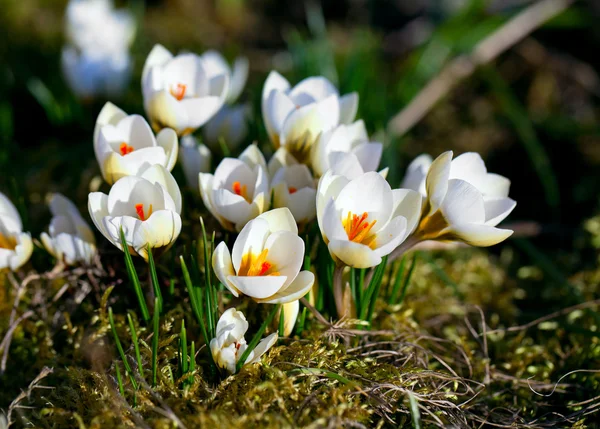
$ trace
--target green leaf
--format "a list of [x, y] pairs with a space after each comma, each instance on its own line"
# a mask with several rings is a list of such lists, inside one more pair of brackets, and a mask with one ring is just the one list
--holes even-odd
[[159, 282], [158, 283], [158, 278], [155, 264], [152, 252], [152, 249], [150, 245], [147, 246], [148, 258], [149, 270], [152, 284], [155, 296], [158, 300], [157, 300], [159, 307], [159, 313], [162, 312], [163, 306], [163, 300]]
[[127, 317], [129, 326], [132, 338], [132, 342], [134, 347], [138, 368], [140, 375], [144, 378], [144, 374], [142, 362], [140, 352], [138, 339], [133, 320], [130, 314], [128, 312]]
[[146, 303], [143, 291], [141, 287], [137, 273], [134, 266], [132, 258], [129, 252], [129, 247], [126, 241], [122, 226], [121, 226], [120, 233], [120, 237], [123, 248], [126, 267], [129, 279], [133, 286], [135, 291], [142, 314], [142, 318], [146, 322], [150, 320], [150, 315]]
[[108, 312], [109, 318], [109, 322], [118, 351], [120, 356], [122, 360], [126, 371], [129, 375], [133, 388], [136, 390], [138, 389], [138, 385], [134, 377], [133, 372], [130, 366], [125, 354], [117, 333], [116, 328], [114, 321], [112, 309], [113, 308], [109, 307]]
[[158, 355], [159, 335], [159, 328], [160, 308], [158, 304], [158, 298], [155, 298], [155, 304], [153, 318], [153, 327], [152, 350], [152, 386], [155, 387], [157, 383]]

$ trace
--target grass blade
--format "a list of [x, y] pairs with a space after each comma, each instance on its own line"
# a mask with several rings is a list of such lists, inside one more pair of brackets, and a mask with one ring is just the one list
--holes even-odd
[[387, 264], [387, 256], [385, 256], [380, 264], [375, 269], [374, 275], [369, 284], [363, 298], [363, 302], [361, 304], [361, 310], [360, 317], [361, 319], [370, 321], [379, 292], [386, 264]]
[[400, 285], [401, 287], [405, 267], [406, 255], [403, 255], [399, 263], [399, 265], [391, 292], [389, 296], [389, 301], [392, 305], [396, 302], [397, 296], [400, 291]]
[[139, 344], [138, 339], [133, 320], [130, 314], [128, 314], [127, 317], [129, 325], [135, 352], [138, 369], [141, 377], [144, 378], [144, 375], [142, 362], [139, 348]]
[[180, 337], [180, 348], [181, 370], [181, 375], [187, 374], [188, 370], [188, 363], [187, 340], [187, 335], [185, 325], [185, 320], [182, 320], [181, 330]]
[[158, 298], [155, 298], [155, 304], [153, 318], [153, 326], [152, 349], [152, 386], [156, 388], [157, 380], [158, 355], [159, 335], [159, 324], [160, 312], [158, 302]]
[[408, 286], [409, 285], [416, 266], [419, 254], [418, 252], [415, 252], [411, 265], [404, 281], [400, 298], [399, 299], [398, 304], [402, 304], [405, 298]]
[[155, 300], [155, 302], [158, 302], [159, 308], [159, 313], [162, 312], [163, 306], [163, 300], [159, 282], [158, 283], [158, 278], [155, 264], [152, 252], [152, 248], [149, 244], [147, 248], [148, 256], [148, 262], [151, 281], [155, 296], [159, 300]]
[[120, 233], [121, 243], [123, 247], [125, 262], [128, 275], [131, 282], [134, 288], [138, 301], [142, 313], [142, 317], [145, 322], [150, 321], [150, 316], [145, 299], [143, 291], [141, 287], [137, 273], [135, 269], [131, 255], [128, 250], [129, 248], [124, 235], [123, 229], [121, 226]]
[[136, 391], [138, 390], [138, 386], [133, 375], [133, 372], [130, 366], [125, 354], [117, 333], [113, 315], [112, 309], [113, 308], [109, 307], [108, 312], [109, 318], [109, 322], [118, 351], [120, 356], [122, 360], [126, 371], [129, 375], [132, 385]]
[[239, 372], [243, 365], [246, 361], [251, 351], [253, 351], [256, 346], [261, 339], [266, 329], [270, 324], [274, 318], [278, 310], [282, 307], [281, 304], [277, 304], [269, 314], [263, 322], [261, 326], [254, 336], [246, 349], [238, 361], [236, 367], [236, 372]]
[[119, 391], [122, 397], [125, 398], [125, 396], [123, 382], [118, 362], [115, 362], [116, 375], [119, 389]]
[[283, 337], [284, 335], [285, 318], [283, 305], [281, 308], [279, 320], [278, 332], [279, 336]]

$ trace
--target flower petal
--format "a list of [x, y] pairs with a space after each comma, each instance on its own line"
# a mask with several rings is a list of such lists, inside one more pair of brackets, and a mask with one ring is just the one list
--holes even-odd
[[178, 140], [177, 135], [175, 131], [169, 128], [164, 128], [157, 134], [156, 139], [158, 146], [163, 148], [165, 152], [166, 156], [166, 161], [164, 166], [168, 171], [172, 171], [174, 167], [178, 157]]
[[245, 365], [253, 363], [258, 362], [263, 355], [275, 344], [278, 338], [278, 333], [274, 333], [261, 340], [256, 346], [253, 351], [253, 355], [252, 359], [247, 360], [244, 364]]
[[357, 92], [353, 92], [343, 96], [339, 98], [340, 108], [340, 124], [349, 124], [353, 121], [356, 116], [358, 110], [359, 96]]
[[481, 194], [476, 187], [465, 181], [457, 179], [452, 179], [448, 181], [448, 189], [442, 205], [441, 209], [445, 218], [450, 225], [456, 224], [473, 223], [485, 223], [486, 215], [483, 198]]
[[285, 208], [277, 208], [264, 213], [258, 216], [257, 219], [265, 220], [268, 224], [268, 228], [271, 233], [282, 231], [288, 231], [294, 234], [298, 235], [298, 229], [296, 223], [292, 214], [289, 209]]
[[409, 165], [400, 187], [406, 189], [410, 189], [419, 192], [426, 197], [427, 193], [425, 186], [426, 177], [433, 160], [428, 154], [422, 154], [414, 159]]
[[133, 246], [136, 252], [146, 260], [148, 259], [147, 245], [154, 249], [164, 248], [170, 246], [177, 238], [181, 231], [181, 217], [175, 212], [168, 210], [160, 210], [154, 212], [149, 218], [144, 221], [139, 223], [135, 231], [133, 239]]
[[255, 299], [263, 299], [271, 296], [281, 289], [287, 280], [287, 277], [283, 276], [229, 276], [228, 279], [241, 293]]
[[347, 265], [356, 268], [366, 268], [373, 267], [381, 263], [381, 257], [374, 251], [365, 245], [346, 240], [331, 240], [328, 245], [330, 253], [342, 261]]
[[421, 215], [422, 201], [422, 195], [415, 191], [408, 189], [396, 189], [392, 190], [394, 205], [392, 217], [401, 216], [407, 219], [406, 232], [407, 235], [412, 233], [416, 228]]
[[229, 92], [227, 99], [227, 103], [234, 103], [238, 99], [244, 88], [247, 80], [249, 69], [249, 60], [245, 57], [238, 57], [234, 62], [231, 77]]
[[485, 200], [484, 204], [485, 208], [485, 225], [495, 226], [507, 217], [512, 211], [516, 205], [516, 201], [509, 198], [495, 198], [491, 199]]
[[453, 225], [448, 239], [457, 239], [471, 245], [485, 247], [497, 244], [505, 240], [513, 234], [512, 230], [499, 229], [488, 225], [480, 224], [462, 224], [458, 225]]
[[452, 158], [452, 151], [447, 151], [440, 155], [431, 165], [426, 178], [426, 189], [428, 200], [430, 205], [430, 209], [429, 213], [435, 213], [442, 204], [448, 188], [448, 182], [450, 171], [450, 166]]
[[314, 284], [315, 278], [314, 274], [310, 271], [306, 270], [300, 272], [293, 281], [287, 287], [283, 288], [275, 294], [264, 299], [258, 299], [255, 301], [262, 303], [275, 304], [279, 303], [283, 304], [298, 300], [308, 293]]
[[265, 219], [259, 219], [257, 218], [247, 223], [242, 230], [235, 241], [232, 251], [232, 259], [235, 271], [238, 272], [240, 268], [243, 256], [250, 252], [257, 255], [261, 253], [264, 248], [265, 242], [270, 233], [269, 224]]
[[223, 285], [228, 288], [235, 297], [239, 297], [239, 292], [228, 279], [229, 276], [235, 276], [235, 272], [232, 263], [230, 252], [225, 242], [222, 242], [218, 244], [213, 253], [212, 260], [212, 266], [216, 276]]

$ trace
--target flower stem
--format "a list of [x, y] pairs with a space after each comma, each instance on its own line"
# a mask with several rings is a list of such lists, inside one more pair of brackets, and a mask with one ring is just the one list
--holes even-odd
[[[400, 257], [401, 257], [409, 250], [416, 245], [422, 241], [422, 237], [415, 234], [409, 236], [405, 241], [389, 254], [387, 261], [389, 263], [391, 263]], [[365, 278], [365, 284], [369, 285], [375, 271], [375, 268], [372, 268], [367, 274]]]
[[344, 265], [340, 264], [335, 267], [333, 275], [333, 290], [336, 308], [339, 319], [346, 315], [346, 312], [344, 308], [343, 291], [343, 284], [342, 279], [343, 275]]

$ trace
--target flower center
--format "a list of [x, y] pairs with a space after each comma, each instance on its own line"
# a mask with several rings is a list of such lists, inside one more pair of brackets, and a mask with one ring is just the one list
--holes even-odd
[[240, 276], [280, 276], [279, 272], [275, 271], [272, 264], [266, 260], [268, 253], [268, 249], [264, 249], [259, 255], [256, 255], [251, 252], [249, 252], [243, 256], [237, 275]]
[[369, 246], [374, 243], [375, 235], [367, 237], [368, 234], [377, 221], [375, 219], [371, 222], [367, 222], [368, 212], [363, 212], [361, 216], [348, 212], [346, 219], [342, 221], [343, 226], [345, 230], [349, 240]]
[[152, 204], [149, 205], [149, 207], [147, 215], [146, 215], [144, 210], [144, 206], [141, 202], [140, 204], [136, 204], [135, 207], [137, 214], [140, 220], [144, 221], [149, 217], [151, 216], [153, 211]]
[[4, 249], [13, 250], [15, 249], [17, 245], [17, 241], [13, 237], [7, 236], [0, 234], [0, 248]]
[[297, 192], [297, 188], [293, 187], [289, 187], [288, 190], [289, 190], [289, 194], [293, 194]]
[[187, 89], [187, 85], [179, 83], [171, 87], [170, 92], [178, 101], [181, 101], [185, 96], [186, 91]]
[[134, 148], [126, 143], [127, 142], [122, 142], [119, 147], [120, 152], [123, 156], [128, 154], [134, 151]]
[[250, 202], [247, 191], [247, 185], [242, 185], [239, 181], [235, 181], [232, 186], [232, 190], [235, 194], [243, 197], [246, 201]]

